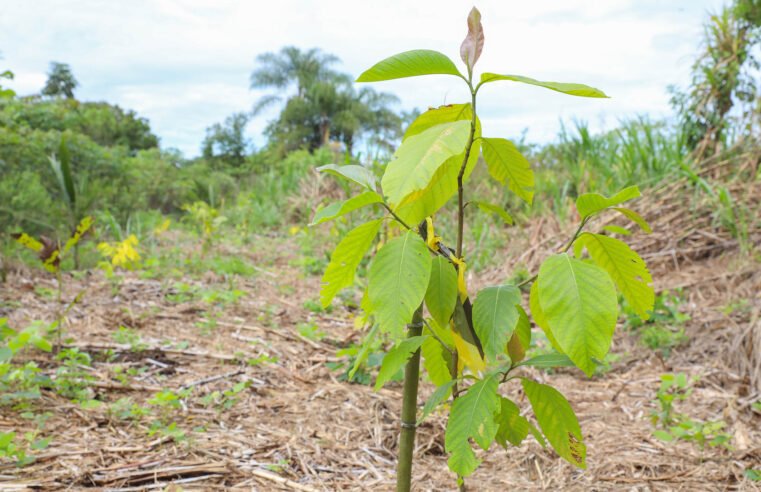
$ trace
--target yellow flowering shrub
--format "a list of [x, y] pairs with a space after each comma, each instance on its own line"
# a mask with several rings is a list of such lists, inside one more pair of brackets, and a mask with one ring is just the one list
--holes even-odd
[[136, 268], [140, 260], [140, 255], [138, 249], [139, 242], [137, 237], [133, 233], [124, 240], [120, 242], [109, 243], [105, 242], [100, 243], [97, 247], [100, 252], [105, 258], [109, 259], [112, 266], [118, 267], [129, 270]]

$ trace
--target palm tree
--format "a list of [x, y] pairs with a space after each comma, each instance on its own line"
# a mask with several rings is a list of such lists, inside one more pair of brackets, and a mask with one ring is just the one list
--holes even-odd
[[399, 138], [401, 120], [388, 106], [398, 102], [398, 98], [390, 94], [378, 93], [367, 87], [355, 92], [351, 76], [333, 70], [330, 66], [340, 61], [337, 56], [323, 53], [316, 47], [305, 52], [291, 46], [282, 48], [278, 53], [265, 53], [257, 57], [258, 66], [251, 75], [251, 89], [276, 88], [278, 93], [264, 96], [257, 102], [252, 111], [254, 117], [266, 107], [282, 99], [280, 93], [295, 86], [296, 94], [288, 98], [277, 120], [270, 122], [265, 132], [282, 153], [305, 147], [312, 150], [327, 144], [332, 140], [342, 142], [350, 154], [357, 138], [367, 132], [383, 141]]
[[[302, 51], [298, 48], [293, 46], [282, 47], [279, 53], [270, 52], [259, 55], [256, 59], [259, 65], [250, 76], [250, 89], [274, 88], [282, 92], [295, 84], [297, 90], [296, 97], [305, 98], [307, 92], [316, 82], [323, 81], [350, 83], [348, 76], [338, 73], [328, 67], [341, 61], [335, 55], [323, 53], [317, 48], [313, 48], [307, 51]], [[277, 95], [268, 95], [259, 100], [252, 111], [254, 115], [258, 114], [261, 110], [282, 99]]]

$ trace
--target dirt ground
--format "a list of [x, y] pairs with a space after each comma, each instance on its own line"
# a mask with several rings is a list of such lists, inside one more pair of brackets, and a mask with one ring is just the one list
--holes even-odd
[[[148, 436], [149, 418], [139, 423], [110, 416], [106, 407], [86, 409], [47, 391], [38, 407], [52, 413], [45, 427], [53, 439], [32, 465], [22, 468], [0, 463], [0, 490], [76, 490], [90, 488], [109, 490], [392, 490], [402, 385], [393, 382], [377, 393], [369, 386], [342, 382], [328, 364], [342, 361], [335, 351], [361, 339], [353, 324], [353, 311], [339, 307], [329, 313], [314, 313], [304, 303], [317, 298], [319, 275], [306, 275], [287, 252], [299, 248], [286, 242], [267, 262], [243, 247], [227, 252], [264, 266], [236, 283], [243, 297], [219, 311], [216, 321], [207, 319], [208, 305], [198, 299], [178, 300], [176, 283], [167, 279], [143, 279], [136, 273], [127, 273], [117, 295], [99, 272], [67, 280], [66, 300], [87, 289], [80, 303], [70, 311], [66, 329], [72, 345], [91, 354], [96, 398], [109, 403], [126, 396], [141, 404], [163, 389], [192, 391], [172, 417], [188, 437], [178, 442], [167, 437]], [[702, 239], [702, 251], [685, 235], [671, 251], [661, 243], [643, 243], [643, 256], [650, 262], [658, 290], [682, 288], [686, 300], [681, 307], [691, 318], [683, 325], [689, 340], [665, 357], [643, 346], [635, 334], [619, 328], [611, 351], [615, 355], [609, 371], [590, 380], [577, 371], [565, 370], [550, 375], [536, 371], [530, 375], [562, 390], [578, 414], [588, 449], [588, 469], [577, 470], [529, 437], [520, 447], [479, 452], [484, 464], [466, 481], [472, 491], [531, 490], [685, 490], [761, 490], [759, 483], [744, 478], [744, 470], [761, 468], [761, 416], [750, 407], [759, 397], [757, 359], [748, 356], [747, 339], [761, 333], [761, 269], [757, 260], [740, 253], [738, 244], [707, 230], [717, 241]], [[683, 411], [700, 420], [725, 420], [732, 448], [701, 448], [689, 442], [667, 443], [654, 437], [650, 415], [662, 373], [681, 372], [700, 377]], [[21, 268], [0, 285], [0, 316], [8, 316], [12, 326], [23, 326], [34, 319], [50, 319], [56, 301], [41, 293], [40, 287], [54, 288], [54, 281], [43, 273]], [[444, 445], [445, 417], [436, 413], [419, 428], [414, 471], [415, 490], [454, 490], [455, 477], [447, 471]], [[525, 230], [521, 245], [503, 254], [500, 266], [471, 279], [474, 285], [506, 279], [514, 259], [532, 269], [544, 252], [554, 249], [557, 225], [541, 220]], [[215, 390], [223, 391], [242, 381], [251, 382], [238, 403], [226, 411], [200, 404], [200, 398]], [[6, 408], [0, 418], [0, 430], [30, 431], [34, 424]], [[143, 351], [114, 341], [113, 334], [121, 325], [138, 332]], [[212, 273], [182, 282], [204, 288], [226, 288], [226, 278]], [[312, 320], [325, 336], [306, 338], [296, 325]], [[143, 369], [127, 382], [115, 377], [115, 367]], [[519, 385], [505, 387], [506, 394], [526, 407]], [[428, 383], [421, 387], [420, 406], [432, 390]], [[50, 357], [34, 355], [41, 367], [50, 367]], [[741, 309], [726, 309], [742, 299]], [[666, 234], [661, 239], [667, 243], [675, 236]]]
[[[236, 285], [245, 295], [221, 313], [214, 329], [205, 335], [196, 325], [205, 308], [199, 301], [169, 302], [172, 289], [160, 280], [143, 280], [129, 273], [115, 298], [107, 281], [98, 274], [68, 281], [68, 299], [85, 287], [88, 291], [70, 314], [67, 330], [75, 345], [93, 355], [92, 373], [99, 398], [109, 402], [125, 395], [140, 403], [163, 388], [192, 388], [194, 397], [229, 388], [237, 381], [252, 381], [239, 403], [224, 413], [198, 404], [183, 406], [175, 418], [181, 428], [205, 427], [181, 442], [146, 435], [147, 424], [133, 424], [112, 418], [102, 409], [85, 410], [51, 393], [44, 393], [42, 407], [53, 414], [47, 425], [54, 436], [50, 446], [28, 467], [1, 466], [0, 490], [73, 490], [92, 487], [113, 490], [160, 490], [174, 483], [186, 490], [392, 490], [401, 392], [397, 382], [376, 393], [368, 386], [340, 382], [325, 363], [338, 361], [336, 349], [359, 339], [347, 310], [315, 315], [302, 307], [305, 300], [315, 298], [320, 277], [305, 276], [283, 256], [261, 274]], [[532, 374], [557, 386], [577, 410], [588, 447], [588, 470], [576, 470], [530, 438], [519, 448], [480, 453], [484, 463], [467, 482], [471, 490], [758, 490], [758, 486], [743, 478], [744, 469], [761, 466], [761, 417], [749, 411], [748, 382], [730, 370], [722, 352], [752, 312], [726, 315], [721, 310], [729, 297], [746, 294], [759, 305], [761, 272], [751, 263], [737, 261], [734, 253], [657, 277], [661, 288], [687, 286], [690, 300], [686, 305], [692, 320], [686, 324], [689, 342], [664, 359], [639, 344], [634, 336], [619, 329], [612, 352], [621, 355], [608, 373], [589, 381], [576, 371], [552, 375]], [[661, 374], [675, 370], [700, 377], [687, 409], [694, 418], [726, 420], [734, 449], [700, 448], [688, 443], [665, 443], [653, 437], [649, 416]], [[418, 490], [452, 490], [454, 477], [446, 469], [443, 415], [434, 415], [420, 427], [414, 474]], [[6, 313], [13, 324], [48, 317], [54, 306], [34, 290], [40, 286], [55, 287], [43, 274], [18, 273], [11, 276], [0, 292], [15, 308]], [[113, 342], [112, 334], [120, 325], [134, 328], [148, 349], [138, 352]], [[127, 385], [113, 378], [113, 365], [149, 368]], [[31, 424], [12, 412], [0, 416], [0, 430], [31, 430]], [[304, 338], [295, 327], [311, 317], [326, 335], [322, 340]], [[735, 279], [722, 293], [711, 278], [718, 273]], [[274, 360], [252, 366], [237, 361], [267, 355]], [[181, 348], [162, 348], [162, 340], [187, 341]], [[212, 285], [225, 282], [211, 273], [198, 283]], [[511, 387], [510, 396], [524, 403], [517, 387]], [[421, 405], [432, 388], [422, 387]], [[114, 353], [110, 361], [104, 355], [109, 348]]]

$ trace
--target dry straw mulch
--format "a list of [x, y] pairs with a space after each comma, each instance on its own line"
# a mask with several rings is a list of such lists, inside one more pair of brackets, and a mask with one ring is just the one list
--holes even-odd
[[[40, 407], [52, 413], [46, 427], [54, 439], [33, 465], [22, 468], [0, 463], [0, 490], [298, 490], [392, 490], [401, 387], [395, 383], [376, 393], [368, 386], [344, 383], [326, 364], [338, 361], [336, 349], [360, 341], [348, 311], [314, 315], [303, 308], [303, 301], [315, 298], [320, 281], [290, 266], [285, 246], [275, 264], [237, 286], [247, 294], [220, 315], [212, 332], [203, 335], [197, 325], [208, 308], [199, 301], [170, 303], [171, 283], [127, 276], [117, 297], [99, 274], [68, 282], [67, 299], [86, 287], [87, 293], [71, 314], [67, 329], [76, 346], [94, 356], [91, 371], [98, 397], [107, 403], [126, 396], [141, 404], [163, 388], [192, 390], [192, 395], [173, 418], [189, 435], [183, 443], [147, 434], [148, 423], [121, 421], [101, 409], [85, 410], [54, 394], [44, 393]], [[641, 346], [635, 335], [619, 329], [612, 350], [619, 358], [608, 373], [588, 381], [576, 371], [530, 374], [561, 389], [578, 413], [588, 446], [588, 470], [576, 470], [529, 438], [517, 449], [478, 452], [484, 463], [467, 482], [471, 490], [759, 490], [759, 486], [743, 478], [744, 469], [761, 467], [761, 415], [751, 412], [751, 403], [759, 398], [759, 313], [761, 309], [761, 270], [757, 261], [740, 253], [740, 244], [717, 225], [713, 205], [690, 198], [685, 183], [670, 185], [636, 205], [658, 232], [635, 242], [635, 246], [650, 262], [659, 289], [684, 288], [690, 320], [686, 326], [689, 342], [665, 358]], [[679, 409], [696, 419], [725, 421], [732, 438], [732, 450], [709, 448], [704, 451], [689, 443], [664, 443], [653, 437], [650, 416], [661, 373], [677, 371], [700, 377], [688, 404]], [[446, 469], [443, 415], [433, 415], [419, 428], [414, 475], [418, 490], [453, 490], [454, 478]], [[54, 303], [35, 293], [35, 286], [53, 287], [52, 281], [37, 273], [17, 272], [0, 289], [0, 296], [8, 307], [0, 311], [15, 326], [50, 317]], [[527, 229], [522, 246], [506, 252], [506, 266], [517, 260], [533, 271], [540, 260], [559, 246], [560, 227], [543, 219]], [[200, 404], [198, 398], [214, 390], [225, 390], [241, 380], [251, 384], [231, 410], [222, 412]], [[148, 348], [139, 352], [113, 342], [111, 335], [120, 325], [135, 328]], [[5, 411], [0, 418], [0, 430], [29, 431], [34, 425], [15, 412]], [[757, 181], [730, 183], [752, 205], [761, 197]], [[311, 317], [327, 336], [320, 340], [304, 338], [295, 327]], [[126, 385], [113, 377], [116, 366], [145, 369]], [[501, 280], [512, 272], [498, 267], [471, 282]], [[220, 287], [225, 281], [210, 274], [197, 284]], [[252, 366], [237, 361], [264, 356], [274, 360]], [[505, 390], [525, 407], [526, 401], [515, 385]], [[758, 248], [761, 235], [753, 228], [748, 238]], [[41, 367], [50, 367], [48, 358], [38, 357]], [[421, 402], [433, 389], [423, 385]], [[725, 309], [744, 298], [738, 309]], [[187, 344], [166, 346], [164, 340]]]

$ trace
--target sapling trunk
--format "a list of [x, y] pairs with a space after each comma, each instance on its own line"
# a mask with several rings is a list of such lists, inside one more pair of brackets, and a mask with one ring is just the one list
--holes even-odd
[[[419, 378], [420, 348], [413, 353], [406, 364], [405, 369], [402, 406], [397, 473], [397, 492], [409, 492], [411, 488], [411, 478], [413, 454], [415, 442], [417, 411], [417, 399]], [[421, 336], [423, 326], [423, 306], [421, 305], [413, 314], [412, 322], [408, 327], [408, 337]]]

